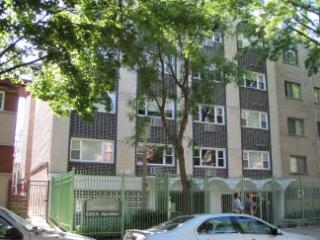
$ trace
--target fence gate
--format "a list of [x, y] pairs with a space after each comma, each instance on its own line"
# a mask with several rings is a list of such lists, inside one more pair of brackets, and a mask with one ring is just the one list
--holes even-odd
[[12, 183], [10, 180], [9, 184], [8, 203], [8, 208], [12, 210], [18, 214], [23, 217], [38, 217], [46, 220], [47, 215], [47, 211], [48, 203], [47, 199], [48, 197], [48, 181], [38, 181], [30, 180], [28, 181], [22, 181], [18, 183]]

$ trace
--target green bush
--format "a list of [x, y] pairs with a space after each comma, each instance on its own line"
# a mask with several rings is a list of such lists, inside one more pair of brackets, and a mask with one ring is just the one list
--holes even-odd
[[162, 212], [150, 209], [139, 209], [141, 210], [137, 210], [132, 216], [131, 214], [129, 226], [130, 225], [131, 227], [128, 228], [146, 229], [158, 224], [166, 220], [166, 214]]

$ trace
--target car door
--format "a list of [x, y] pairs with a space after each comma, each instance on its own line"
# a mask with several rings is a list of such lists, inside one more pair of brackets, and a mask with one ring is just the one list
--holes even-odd
[[240, 232], [240, 231], [233, 222], [232, 222], [230, 217], [224, 216], [220, 216], [222, 217], [214, 217], [207, 220], [200, 225], [197, 230], [197, 235], [199, 240], [245, 240]]
[[245, 240], [283, 240], [287, 239], [286, 237], [280, 234], [275, 234], [275, 231], [277, 231], [276, 227], [274, 227], [256, 218], [255, 218], [248, 216], [236, 216], [235, 219], [240, 228]]
[[10, 223], [0, 216], [0, 240], [22, 240], [23, 238], [22, 234], [20, 233], [18, 229], [17, 229], [13, 226]]

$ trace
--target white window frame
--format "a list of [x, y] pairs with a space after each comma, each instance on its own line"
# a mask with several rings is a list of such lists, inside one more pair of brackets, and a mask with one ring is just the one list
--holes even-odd
[[107, 93], [111, 100], [111, 110], [109, 112], [105, 110], [105, 105], [100, 103], [94, 103], [94, 105], [97, 109], [96, 111], [100, 113], [114, 113], [116, 112], [116, 93], [114, 92], [109, 92]]
[[[142, 165], [143, 163], [144, 153], [145, 155], [144, 151], [148, 151], [148, 147], [165, 147], [164, 150], [162, 157], [162, 164], [154, 163], [147, 163], [148, 166], [174, 166], [175, 164], [175, 155], [173, 146], [170, 144], [166, 144], [148, 143], [138, 142], [136, 148], [136, 153], [137, 165]], [[172, 158], [172, 162], [171, 164], [167, 164], [166, 161], [167, 156]], [[166, 148], [171, 148], [171, 154], [168, 154], [166, 150]], [[143, 160], [139, 161], [139, 159], [140, 158]], [[141, 149], [141, 151], [138, 150]]]
[[[242, 159], [243, 165], [243, 169], [256, 170], [269, 170], [271, 169], [270, 158], [270, 152], [266, 151], [245, 150], [243, 150], [243, 151], [243, 155]], [[262, 166], [262, 168], [254, 167], [252, 167], [252, 163], [250, 162], [254, 161], [250, 159], [250, 154], [259, 154], [260, 156], [260, 163]], [[248, 166], [246, 168], [244, 162], [246, 161], [248, 162]], [[264, 166], [265, 161], [266, 162], [268, 166], [266, 169]]]
[[[195, 122], [205, 123], [208, 124], [225, 125], [225, 111], [224, 106], [216, 105], [203, 104], [199, 104], [198, 111], [197, 120], [196, 118]], [[206, 107], [214, 108], [214, 117], [213, 121], [210, 121], [202, 120], [202, 110], [205, 106]], [[222, 120], [222, 122], [218, 122], [218, 117], [221, 116]], [[219, 112], [220, 109], [222, 112], [222, 114], [218, 114]]]
[[[194, 165], [194, 167], [205, 168], [214, 168], [225, 169], [226, 167], [226, 149], [222, 148], [218, 148], [202, 147], [196, 147], [194, 150], [193, 155], [193, 159], [198, 158], [199, 160], [199, 164], [201, 165]], [[214, 151], [215, 151], [215, 154], [216, 166], [212, 166], [204, 164], [202, 153], [203, 150]], [[219, 166], [219, 160], [222, 159], [223, 159], [223, 166]], [[223, 154], [223, 158], [219, 158], [219, 152], [222, 152]], [[195, 150], [199, 151], [199, 156], [196, 156], [195, 154]]]
[[5, 91], [0, 90], [0, 96], [1, 102], [0, 107], [0, 111], [4, 111], [5, 97]]
[[[268, 118], [268, 114], [265, 112], [261, 112], [257, 111], [247, 110], [243, 109], [241, 112], [241, 123], [242, 127], [247, 128], [252, 128], [257, 129], [268, 130], [269, 128]], [[249, 119], [248, 119], [250, 114], [258, 114], [258, 119], [259, 125], [258, 127], [248, 126]], [[263, 121], [263, 117], [265, 120], [265, 127], [262, 126]]]
[[[74, 162], [78, 162], [97, 163], [108, 163], [106, 164], [114, 163], [114, 148], [115, 148], [113, 140], [102, 140], [98, 139], [82, 138], [71, 138], [70, 143], [70, 161]], [[99, 142], [100, 144], [100, 156], [103, 156], [105, 152], [105, 147], [104, 143], [112, 143], [111, 152], [106, 152], [112, 155], [111, 158], [111, 160], [107, 160], [101, 159], [102, 160], [88, 159], [83, 159], [83, 143], [84, 141], [91, 142]], [[72, 151], [80, 151], [79, 155], [79, 159], [73, 159], [72, 156]], [[73, 141], [78, 141], [81, 143], [80, 144], [79, 148], [73, 148]]]
[[[243, 77], [241, 86], [247, 88], [251, 88], [260, 90], [265, 91], [266, 91], [266, 81], [265, 74], [261, 73], [254, 72], [250, 72], [248, 75], [244, 75]], [[249, 85], [250, 82], [255, 82], [255, 86], [253, 85]], [[260, 84], [263, 84], [263, 86], [261, 89]], [[251, 76], [252, 78], [252, 79], [250, 78]]]
[[[138, 115], [141, 116], [147, 116], [155, 118], [160, 118], [160, 113], [159, 108], [157, 112], [158, 114], [159, 112], [159, 116], [150, 114], [148, 113], [150, 112], [149, 109], [150, 104], [154, 104], [157, 108], [156, 102], [154, 101], [149, 100], [145, 100], [144, 104], [143, 109], [139, 109], [139, 105], [138, 108]], [[175, 104], [174, 100], [170, 99], [167, 99], [167, 102], [165, 107], [165, 111], [171, 111], [171, 116], [166, 116], [167, 119], [174, 119], [175, 115]]]

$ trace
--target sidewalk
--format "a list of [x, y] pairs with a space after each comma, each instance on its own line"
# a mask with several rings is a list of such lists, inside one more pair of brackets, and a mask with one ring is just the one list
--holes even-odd
[[305, 234], [310, 236], [315, 237], [315, 238], [320, 240], [320, 226], [307, 226], [305, 227], [288, 228], [282, 228], [282, 230], [289, 232]]

